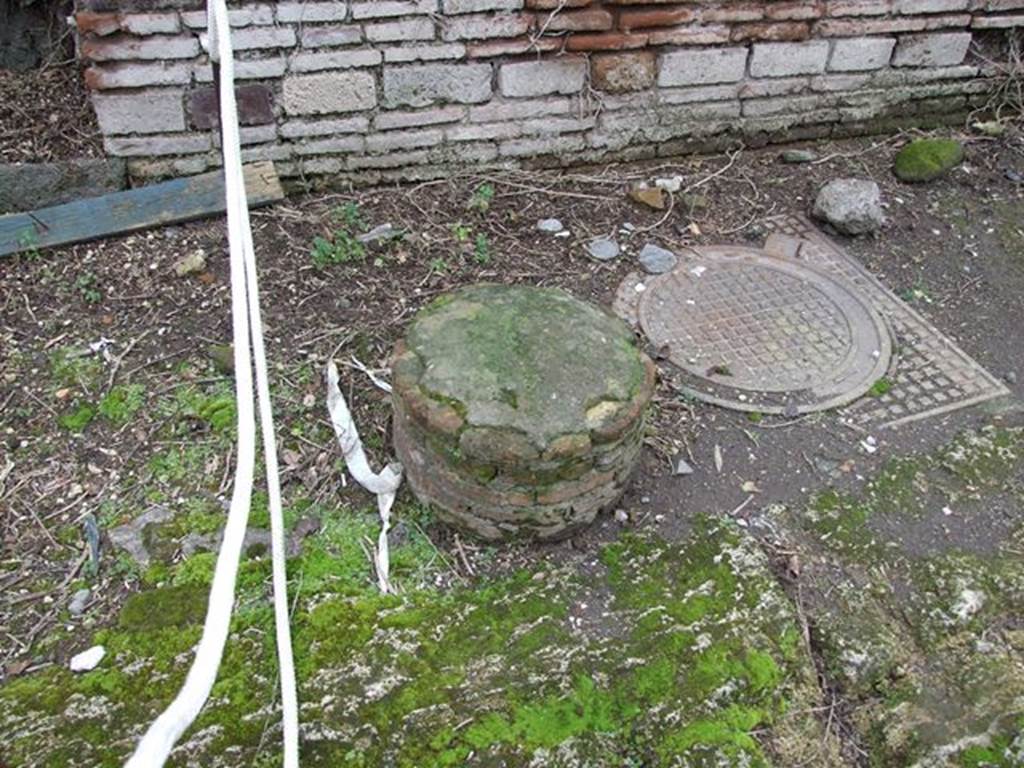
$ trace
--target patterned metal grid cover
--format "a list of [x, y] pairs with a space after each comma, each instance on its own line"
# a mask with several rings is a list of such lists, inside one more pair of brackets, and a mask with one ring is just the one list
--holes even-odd
[[[856, 423], [866, 426], [890, 427], [945, 413], [1009, 394], [1008, 388], [899, 298], [803, 216], [783, 215], [765, 221], [771, 235], [766, 246], [776, 258], [803, 262], [855, 288], [884, 319], [896, 348], [885, 376], [891, 385], [888, 391], [878, 396], [863, 397], [841, 409], [841, 413]], [[613, 311], [637, 327], [641, 300], [657, 278], [632, 271], [621, 283], [613, 303]]]
[[1008, 394], [1010, 390], [914, 310], [898, 298], [855, 260], [819, 231], [804, 217], [785, 215], [767, 221], [770, 231], [802, 240], [794, 252], [786, 254], [856, 286], [885, 319], [891, 330], [898, 352], [894, 357], [887, 376], [892, 385], [889, 391], [878, 397], [863, 398], [847, 407], [843, 413], [860, 423], [893, 426], [944, 413]]
[[802, 264], [765, 255], [763, 251], [739, 247], [695, 248], [695, 255], [666, 275], [651, 280], [639, 303], [639, 323], [652, 343], [684, 372], [679, 383], [698, 398], [735, 409], [773, 413], [804, 413], [839, 406], [863, 395], [886, 370], [891, 350], [888, 333], [880, 317], [845, 284]]

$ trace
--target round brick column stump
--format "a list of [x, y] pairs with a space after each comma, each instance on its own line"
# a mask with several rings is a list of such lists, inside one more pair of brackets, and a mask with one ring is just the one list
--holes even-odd
[[438, 298], [417, 315], [404, 338], [396, 346], [393, 361], [394, 440], [411, 487], [419, 499], [434, 506], [442, 520], [490, 541], [518, 536], [552, 539], [570, 535], [593, 520], [599, 511], [618, 501], [639, 458], [645, 409], [655, 384], [655, 367], [636, 345], [633, 334], [622, 321], [557, 289], [478, 284]]

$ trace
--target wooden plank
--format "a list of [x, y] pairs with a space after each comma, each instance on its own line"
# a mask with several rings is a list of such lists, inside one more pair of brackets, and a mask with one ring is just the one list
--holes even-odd
[[[0, 216], [0, 256], [78, 242], [223, 213], [225, 209], [225, 193], [222, 172], [218, 171], [156, 184], [23, 213]], [[250, 208], [284, 199], [284, 192], [271, 161], [247, 164], [243, 169]]]

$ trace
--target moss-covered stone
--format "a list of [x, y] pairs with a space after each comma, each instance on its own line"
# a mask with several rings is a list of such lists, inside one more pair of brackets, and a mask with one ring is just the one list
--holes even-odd
[[[291, 576], [316, 584], [315, 595], [301, 589], [293, 627], [303, 716], [303, 765], [429, 768], [445, 766], [591, 766], [836, 765], [839, 757], [812, 711], [817, 703], [813, 667], [801, 642], [793, 606], [778, 588], [759, 549], [739, 529], [706, 523], [696, 535], [679, 545], [635, 536], [607, 548], [586, 577], [564, 568], [520, 573], [447, 592], [420, 589], [382, 597], [365, 582], [348, 582], [353, 565], [342, 551], [328, 559], [312, 553], [291, 564]], [[94, 638], [108, 646], [108, 657], [97, 670], [78, 677], [56, 667], [15, 680], [0, 689], [0, 738], [8, 761], [48, 766], [119, 765], [146, 723], [168, 701], [182, 680], [199, 627], [191, 613], [174, 610], [174, 626], [151, 624], [152, 608], [194, 601], [180, 588], [164, 588], [139, 597], [119, 626]], [[274, 765], [277, 714], [273, 707], [274, 658], [270, 607], [246, 588], [234, 621], [227, 654], [210, 702], [175, 754], [172, 765]], [[330, 582], [331, 567], [343, 583]], [[328, 532], [326, 547], [338, 540]]]
[[961, 143], [951, 139], [918, 139], [909, 143], [895, 156], [894, 173], [900, 180], [908, 182], [926, 182], [939, 177], [963, 161], [964, 153]]
[[830, 676], [850, 699], [850, 719], [869, 751], [872, 766], [1013, 765], [1002, 758], [1006, 746], [1020, 737], [1020, 713], [1024, 707], [1024, 646], [1014, 634], [1017, 618], [1024, 613], [1024, 565], [1015, 537], [994, 539], [989, 552], [961, 550], [942, 538], [928, 547], [915, 536], [899, 536], [899, 530], [917, 531], [924, 521], [945, 518], [944, 504], [965, 512], [969, 504], [983, 504], [1003, 493], [1024, 502], [1018, 486], [1024, 475], [1024, 430], [992, 427], [965, 433], [935, 453], [892, 462], [858, 495], [831, 492], [819, 495], [803, 515], [803, 525], [826, 551], [826, 565], [807, 578], [820, 580], [807, 595], [814, 615], [815, 637]]

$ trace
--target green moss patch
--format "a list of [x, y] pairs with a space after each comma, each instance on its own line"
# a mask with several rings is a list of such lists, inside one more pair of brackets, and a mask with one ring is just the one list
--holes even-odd
[[[397, 563], [405, 559], [404, 594], [380, 596], [372, 587], [365, 561], [348, 548], [357, 519], [327, 521], [322, 542], [289, 564], [293, 590], [303, 583], [293, 624], [304, 730], [303, 763], [310, 766], [528, 766], [752, 765], [836, 764], [837, 758], [812, 711], [817, 703], [813, 668], [802, 646], [792, 605], [777, 586], [760, 551], [739, 529], [709, 523], [682, 545], [637, 536], [608, 547], [587, 577], [558, 567], [510, 575], [441, 592], [412, 579], [427, 553], [411, 534], [395, 551]], [[39, 765], [119, 765], [142, 727], [168, 701], [183, 678], [199, 628], [203, 591], [188, 583], [142, 593], [127, 604], [119, 625], [96, 635], [109, 654], [97, 670], [78, 677], [58, 668], [14, 680], [0, 690], [0, 738], [13, 764], [29, 759]], [[229, 744], [231, 764], [252, 765], [274, 760], [276, 712], [271, 706], [275, 673], [271, 611], [266, 599], [264, 581], [243, 587], [225, 661], [209, 704], [175, 756], [175, 765], [223, 763]]]
[[939, 177], [963, 161], [964, 153], [961, 144], [953, 139], [919, 139], [909, 143], [895, 156], [894, 173], [900, 180], [908, 182], [926, 182]]
[[1020, 533], [996, 544], [988, 554], [958, 550], [950, 541], [930, 548], [895, 537], [901, 520], [912, 531], [925, 520], [944, 519], [943, 504], [963, 509], [969, 500], [982, 503], [998, 494], [1024, 501], [1019, 484], [1024, 474], [1024, 430], [992, 427], [964, 433], [933, 454], [892, 462], [857, 495], [831, 492], [819, 495], [802, 517], [802, 524], [824, 549], [827, 572], [819, 573], [818, 595], [811, 598], [816, 640], [831, 678], [837, 682], [852, 703], [850, 719], [870, 753], [872, 766], [1012, 765], [1010, 744], [1021, 744], [1019, 716], [1024, 707], [1024, 635], [1016, 628], [1024, 611], [1024, 560], [1020, 556]]

